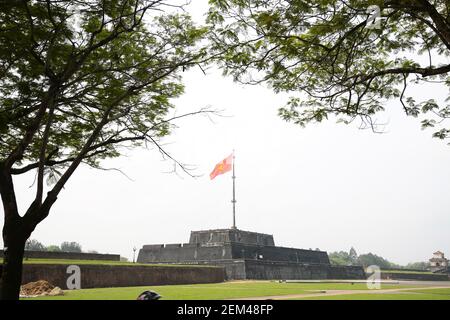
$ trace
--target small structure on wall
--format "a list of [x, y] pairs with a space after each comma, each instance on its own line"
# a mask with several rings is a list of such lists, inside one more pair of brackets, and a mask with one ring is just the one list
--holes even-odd
[[438, 251], [434, 253], [433, 252], [433, 256], [430, 260], [429, 258], [430, 266], [430, 271], [435, 272], [447, 271], [449, 267], [449, 260], [445, 258], [444, 252]]

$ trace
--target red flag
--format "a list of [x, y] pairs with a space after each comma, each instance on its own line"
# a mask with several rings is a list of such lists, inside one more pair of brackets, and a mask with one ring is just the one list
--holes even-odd
[[217, 164], [214, 169], [210, 174], [210, 178], [211, 180], [215, 178], [217, 176], [221, 174], [223, 174], [229, 171], [231, 171], [232, 167], [233, 158], [233, 154], [232, 154], [226, 158], [222, 161]]

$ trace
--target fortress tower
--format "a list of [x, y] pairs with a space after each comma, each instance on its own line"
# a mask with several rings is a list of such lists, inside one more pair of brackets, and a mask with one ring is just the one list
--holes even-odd
[[195, 231], [191, 232], [189, 243], [146, 245], [139, 251], [138, 263], [191, 264], [204, 264], [224, 266], [228, 279], [365, 279], [365, 274], [362, 267], [331, 266], [327, 253], [323, 251], [308, 250], [275, 246], [273, 235], [246, 231], [232, 228], [230, 229], [222, 229]]

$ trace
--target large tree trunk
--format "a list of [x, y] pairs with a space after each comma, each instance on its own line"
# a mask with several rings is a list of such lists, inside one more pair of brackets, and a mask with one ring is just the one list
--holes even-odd
[[24, 218], [19, 215], [17, 205], [12, 177], [8, 170], [4, 166], [0, 161], [0, 192], [2, 200], [4, 212], [3, 240], [4, 246], [4, 256], [1, 279], [0, 280], [0, 299], [5, 300], [17, 300], [19, 296], [22, 274], [22, 268], [25, 244], [33, 229], [24, 227], [31, 222], [26, 223]]
[[46, 204], [42, 205], [38, 202], [33, 202], [23, 217], [19, 215], [12, 177], [1, 161], [0, 164], [0, 190], [4, 211], [3, 241], [4, 243], [4, 258], [0, 283], [0, 300], [15, 300], [19, 299], [20, 288], [22, 277], [22, 270], [25, 245], [26, 241], [30, 236], [37, 224], [48, 215], [51, 206], [56, 200], [56, 196], [50, 197]]
[[22, 274], [23, 260], [26, 237], [17, 234], [12, 237], [8, 235], [5, 236], [5, 229], [4, 231], [5, 251], [1, 278], [0, 283], [0, 300], [18, 300], [19, 298], [20, 289], [22, 278]]

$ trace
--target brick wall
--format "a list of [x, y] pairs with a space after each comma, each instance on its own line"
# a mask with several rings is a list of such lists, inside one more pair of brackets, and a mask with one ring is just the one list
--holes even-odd
[[[125, 287], [134, 286], [167, 285], [205, 283], [216, 283], [225, 281], [225, 271], [223, 267], [183, 266], [136, 266], [92, 265], [79, 265], [81, 277], [81, 288]], [[46, 280], [52, 284], [63, 289], [67, 289], [67, 279], [71, 274], [67, 273], [67, 269], [69, 265], [57, 264], [26, 264], [23, 268], [22, 284], [42, 280]], [[0, 267], [0, 276], [1, 274], [1, 265]]]
[[387, 272], [382, 271], [381, 276], [382, 279], [399, 280], [409, 280], [430, 281], [450, 281], [449, 275], [445, 274], [429, 274], [423, 273], [425, 274], [413, 273], [401, 273], [397, 272], [393, 273]]
[[271, 261], [282, 261], [300, 263], [329, 264], [330, 263], [326, 252], [322, 251], [306, 250], [302, 249], [268, 246], [247, 245], [239, 243], [224, 243], [226, 244], [207, 246], [201, 246], [194, 244], [188, 244], [144, 245], [138, 255], [138, 262], [145, 263], [153, 263], [157, 262], [162, 263], [176, 263], [188, 261], [199, 261], [208, 260], [214, 263], [214, 260], [235, 259], [260, 260]]
[[291, 280], [299, 280], [303, 279], [307, 280], [312, 279], [366, 279], [364, 269], [360, 267], [334, 266], [325, 264], [306, 264], [286, 262], [272, 262], [268, 261], [246, 260], [245, 263], [245, 275], [247, 279], [268, 279]]

